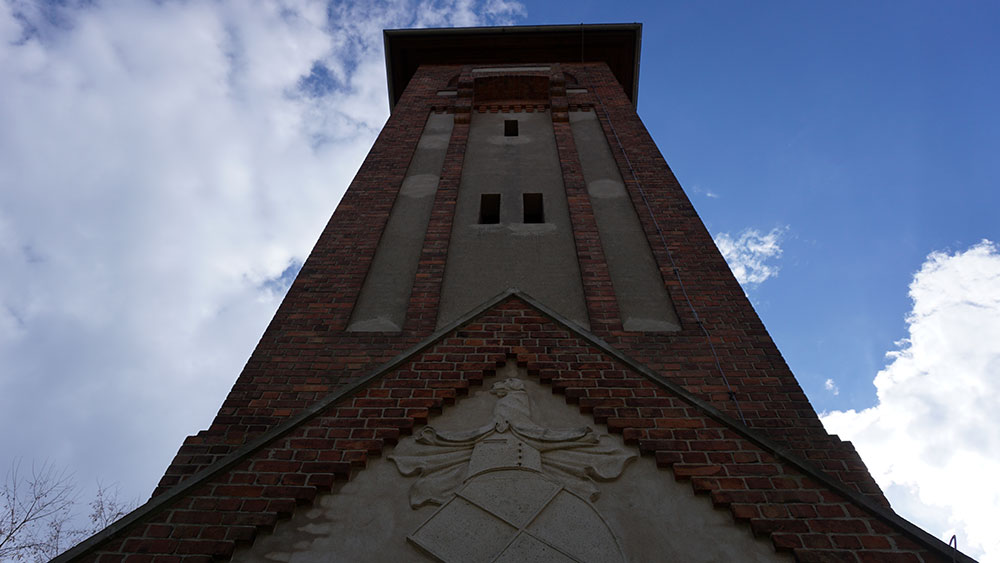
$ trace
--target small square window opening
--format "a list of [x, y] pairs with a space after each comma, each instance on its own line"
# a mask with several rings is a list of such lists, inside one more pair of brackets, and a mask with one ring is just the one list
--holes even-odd
[[481, 194], [479, 217], [479, 224], [498, 224], [500, 221], [500, 194]]
[[504, 136], [510, 137], [514, 136], [518, 136], [518, 120], [504, 120]]
[[541, 193], [524, 193], [523, 196], [524, 223], [545, 223], [543, 197]]

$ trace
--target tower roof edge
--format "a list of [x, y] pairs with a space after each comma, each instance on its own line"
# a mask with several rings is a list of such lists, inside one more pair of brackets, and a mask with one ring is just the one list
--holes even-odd
[[468, 64], [586, 62], [601, 61], [607, 63], [634, 106], [637, 102], [642, 23], [622, 23], [618, 24], [592, 24], [455, 28], [389, 29], [383, 31], [390, 111], [395, 105], [420, 64]]

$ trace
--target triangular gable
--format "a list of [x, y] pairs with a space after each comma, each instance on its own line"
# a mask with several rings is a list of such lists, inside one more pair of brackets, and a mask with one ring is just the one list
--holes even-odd
[[696, 562], [738, 561], [764, 563], [793, 559], [789, 554], [775, 553], [769, 537], [754, 537], [748, 524], [735, 524], [728, 510], [715, 508], [707, 496], [694, 494], [688, 482], [674, 480], [668, 469], [658, 468], [652, 456], [639, 457], [637, 447], [628, 445], [560, 396], [509, 357], [507, 363], [449, 408], [369, 462], [365, 469], [278, 525], [274, 531], [234, 554], [233, 560], [242, 563], [325, 560], [376, 563], [387, 561], [569, 561], [606, 563], [664, 560]]
[[228, 559], [238, 543], [252, 542], [258, 531], [272, 528], [277, 521], [365, 464], [369, 455], [379, 455], [383, 447], [426, 420], [432, 409], [442, 408], [510, 358], [572, 401], [665, 467], [670, 467], [677, 479], [689, 479], [696, 492], [710, 494], [714, 505], [729, 508], [735, 519], [748, 521], [756, 534], [770, 535], [776, 549], [793, 551], [801, 561], [869, 554], [886, 560], [924, 553], [972, 561], [883, 506], [792, 454], [760, 432], [746, 426], [518, 291], [509, 290], [483, 304], [375, 371], [342, 388], [154, 499], [56, 559], [63, 562], [80, 558], [120, 559], [115, 553], [184, 554]]

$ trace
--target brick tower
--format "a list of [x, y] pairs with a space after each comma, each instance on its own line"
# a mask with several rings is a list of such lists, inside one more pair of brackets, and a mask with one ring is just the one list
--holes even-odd
[[185, 441], [148, 503], [59, 558], [98, 561], [633, 561], [948, 561], [969, 559], [893, 513], [852, 446], [827, 433], [636, 113], [641, 25], [631, 24], [385, 31], [390, 118], [210, 427]]

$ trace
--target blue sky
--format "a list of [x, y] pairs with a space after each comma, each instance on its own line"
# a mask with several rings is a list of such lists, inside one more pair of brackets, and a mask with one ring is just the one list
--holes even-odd
[[1000, 559], [1000, 547], [991, 523], [1000, 520], [1000, 424], [1000, 266], [998, 214], [1000, 115], [994, 99], [1000, 88], [1000, 6], [984, 2], [573, 3], [573, 9], [543, 2], [465, 1], [351, 3], [283, 2], [69, 2], [34, 4], [0, 0], [0, 272], [0, 427], [24, 429], [0, 436], [0, 459], [46, 460], [74, 471], [86, 495], [96, 479], [120, 484], [123, 496], [145, 499], [184, 437], [207, 426], [388, 114], [380, 29], [415, 26], [643, 22], [639, 113], [730, 262], [779, 347], [830, 430], [854, 441], [898, 511], [942, 538], [957, 534], [962, 548], [986, 561]]
[[[585, 3], [578, 17], [586, 21], [642, 21], [644, 25], [639, 112], [712, 233], [782, 229], [780, 275], [750, 290], [754, 303], [819, 410], [871, 405], [876, 400], [869, 375], [882, 366], [884, 353], [905, 334], [904, 318], [911, 305], [904, 289], [931, 250], [963, 250], [982, 239], [1000, 236], [997, 146], [1000, 141], [1000, 112], [995, 110], [1000, 74], [992, 71], [1000, 60], [1000, 44], [995, 33], [999, 11], [933, 3], [900, 5], [892, 3], [661, 3], [653, 9], [624, 6], [602, 12], [599, 3]], [[829, 376], [840, 382], [840, 396], [820, 393]], [[547, 23], [561, 16], [530, 6], [527, 12]]]

